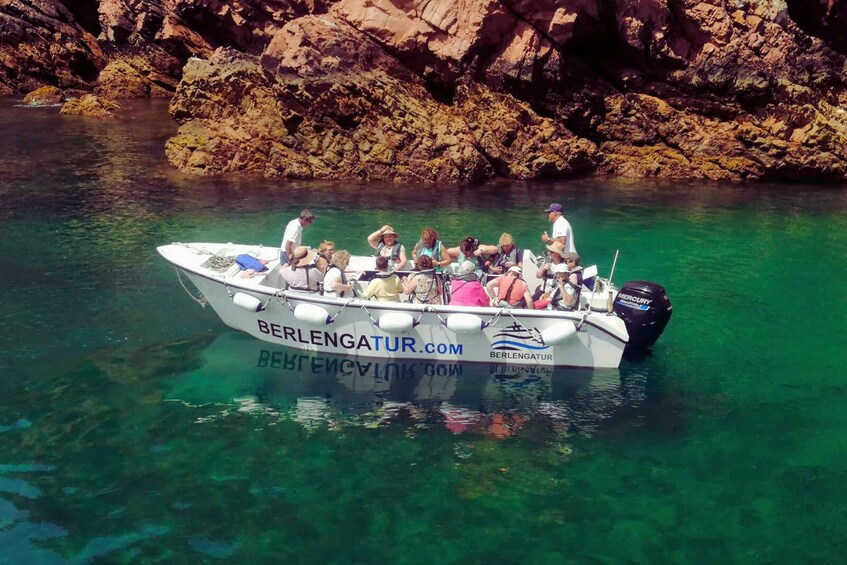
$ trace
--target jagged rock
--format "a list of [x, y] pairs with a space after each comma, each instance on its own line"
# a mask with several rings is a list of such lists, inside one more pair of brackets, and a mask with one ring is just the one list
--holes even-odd
[[59, 1], [43, 0], [4, 0], [0, 5], [0, 85], [0, 89], [7, 94], [29, 92], [42, 86], [83, 87], [96, 77], [103, 62], [103, 54], [94, 37], [76, 23], [72, 14]]
[[148, 49], [142, 54], [128, 54], [122, 57], [113, 59], [100, 73], [97, 83], [96, 92], [110, 99], [142, 98], [151, 97], [169, 97], [175, 89], [178, 83], [172, 76], [181, 73], [181, 66], [178, 59], [160, 50], [151, 53], [152, 49]]
[[112, 118], [121, 107], [118, 103], [93, 94], [86, 94], [76, 99], [69, 100], [62, 106], [60, 113], [68, 115], [73, 115], [102, 118]]
[[24, 98], [24, 103], [31, 105], [57, 105], [62, 103], [65, 99], [64, 92], [59, 88], [51, 86], [46, 86], [37, 89], [27, 94]]
[[464, 0], [456, 3], [425, 0], [86, 0], [7, 0], [0, 5], [0, 94], [22, 93], [43, 85], [92, 89], [111, 98], [163, 95], [182, 80], [171, 108], [182, 128], [168, 144], [169, 159], [181, 169], [198, 172], [247, 171], [313, 178], [352, 176], [386, 179], [463, 181], [497, 175], [523, 179], [588, 173], [735, 180], [814, 178], [844, 180], [847, 133], [844, 118], [847, 0], [603, 0]]

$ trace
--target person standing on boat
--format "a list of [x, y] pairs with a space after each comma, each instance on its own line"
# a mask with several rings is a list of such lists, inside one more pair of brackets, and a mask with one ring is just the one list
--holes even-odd
[[420, 239], [413, 248], [412, 255], [413, 260], [417, 260], [418, 256], [422, 255], [426, 255], [432, 258], [436, 274], [442, 272], [444, 266], [448, 266], [451, 262], [451, 259], [444, 248], [442, 243], [439, 239], [439, 233], [433, 228], [429, 227], [425, 227], [421, 233]]
[[547, 230], [542, 234], [541, 239], [543, 242], [549, 244], [557, 241], [561, 242], [564, 246], [565, 251], [576, 252], [573, 235], [573, 231], [569, 222], [564, 218], [562, 205], [558, 203], [551, 203], [547, 209], [549, 221], [553, 223], [552, 232], [552, 236], [548, 235]]
[[534, 309], [534, 303], [527, 284], [521, 277], [522, 271], [520, 267], [514, 266], [509, 268], [506, 274], [502, 276], [494, 278], [486, 284], [486, 290], [490, 297], [492, 305], [501, 307], [512, 308], [523, 308]]
[[490, 302], [490, 298], [485, 289], [479, 281], [475, 272], [475, 267], [473, 263], [469, 261], [464, 261], [459, 268], [459, 275], [453, 278], [450, 288], [451, 292], [451, 297], [449, 305], [462, 306], [488, 306]]
[[287, 285], [287, 289], [307, 293], [317, 293], [319, 289], [319, 283], [323, 280], [327, 262], [322, 260], [316, 262], [316, 252], [304, 246], [299, 246], [293, 250], [289, 264], [283, 266], [279, 272], [281, 277]]
[[293, 249], [301, 246], [303, 229], [313, 223], [315, 216], [310, 210], [306, 209], [300, 212], [298, 217], [290, 221], [287, 225], [282, 239], [280, 257], [280, 265], [290, 264], [291, 260]]
[[377, 301], [390, 302], [400, 302], [400, 294], [403, 290], [400, 278], [394, 273], [388, 271], [389, 259], [383, 255], [376, 258], [376, 264], [378, 272], [370, 282], [363, 294], [364, 299], [370, 299], [374, 296]]
[[385, 256], [389, 258], [389, 271], [406, 270], [408, 261], [405, 247], [398, 239], [398, 235], [390, 225], [384, 225], [383, 227], [369, 235], [367, 239], [369, 245], [376, 250], [375, 256]]

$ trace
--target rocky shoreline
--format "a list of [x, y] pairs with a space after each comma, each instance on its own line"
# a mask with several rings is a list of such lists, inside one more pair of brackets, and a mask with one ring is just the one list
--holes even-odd
[[29, 95], [31, 103], [65, 103], [62, 112], [105, 117], [119, 115], [121, 98], [171, 97], [171, 114], [181, 127], [165, 146], [169, 161], [179, 170], [200, 174], [243, 171], [274, 177], [329, 179], [350, 178], [412, 182], [472, 182], [495, 178], [532, 179], [603, 175], [743, 181], [843, 181], [847, 175], [847, 87], [845, 83], [847, 2], [836, 0], [788, 1], [692, 0], [461, 0], [449, 3], [418, 0], [80, 0], [8, 0], [0, 6], [0, 95]]

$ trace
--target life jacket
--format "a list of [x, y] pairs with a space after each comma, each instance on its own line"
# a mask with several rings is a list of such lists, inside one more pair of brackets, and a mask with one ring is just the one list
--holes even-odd
[[[418, 283], [415, 290], [414, 295], [410, 298], [412, 302], [417, 303], [428, 304], [437, 302], [432, 302], [438, 297], [439, 287], [438, 280], [433, 269], [428, 270], [419, 271], [417, 275], [418, 279]], [[421, 274], [426, 275], [430, 275], [430, 279], [431, 283], [429, 288], [425, 291], [421, 292], [420, 285], [421, 280], [420, 277]]]
[[[434, 259], [435, 254], [438, 253], [439, 257], [443, 258], [441, 251], [442, 246], [442, 242], [439, 240], [437, 240], [432, 248], [425, 247], [423, 241], [419, 240], [415, 246], [415, 250], [417, 250], [417, 255], [425, 255], [430, 257]], [[434, 267], [436, 273], [440, 273], [443, 269], [440, 265]]]
[[[331, 269], [335, 268], [339, 270], [341, 283], [344, 284], [348, 284], [348, 280], [344, 271], [333, 263], [329, 262], [327, 269], [327, 274]], [[337, 297], [341, 298], [345, 297], [348, 291], [337, 291], [330, 289], [325, 289], [322, 283], [320, 286], [321, 294], [330, 293], [334, 293]]]
[[[391, 248], [389, 258], [392, 264], [393, 264], [395, 260], [399, 259], [402, 243], [397, 240]], [[385, 242], [381, 240], [376, 249], [375, 256], [380, 256], [382, 250], [385, 246]]]
[[[572, 294], [574, 298], [573, 305], [566, 305], [563, 300], [559, 286], [556, 284], [550, 298], [550, 306], [559, 310], [573, 310], [578, 309], [581, 290], [583, 283], [583, 275], [581, 266], [577, 266], [573, 271], [568, 272], [568, 277], [562, 286], [568, 294]], [[577, 281], [575, 284], [569, 280], [571, 275], [576, 275]]]
[[502, 291], [502, 287], [498, 287], [498, 299], [500, 302], [504, 302], [511, 308], [526, 308], [528, 305], [522, 294], [519, 300], [514, 304], [509, 301], [513, 288], [519, 279], [521, 281], [520, 277], [509, 277], [512, 279], [504, 294]]
[[[312, 281], [311, 275], [312, 276], [316, 275], [312, 272], [317, 269], [320, 274], [317, 264], [318, 254], [316, 254], [314, 260], [310, 263], [306, 265], [296, 267], [296, 269], [305, 269], [307, 287], [305, 288], [289, 285], [289, 289], [305, 292], [320, 292], [320, 285], [323, 279], [323, 274], [321, 274]], [[292, 270], [296, 270], [293, 267]]]
[[514, 244], [511, 251], [504, 254], [501, 245], [497, 246], [498, 251], [491, 266], [499, 266], [504, 267], [505, 272], [505, 265], [507, 262], [518, 263], [518, 259], [521, 255], [520, 250]]

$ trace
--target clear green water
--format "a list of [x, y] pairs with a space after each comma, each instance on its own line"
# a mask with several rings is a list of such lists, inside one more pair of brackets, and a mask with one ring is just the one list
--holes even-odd
[[[104, 124], [16, 106], [0, 99], [0, 281], [4, 299], [0, 327], [0, 563], [292, 562], [397, 563], [837, 562], [847, 553], [847, 363], [845, 359], [847, 308], [847, 191], [840, 187], [734, 186], [596, 180], [564, 183], [497, 183], [481, 187], [404, 187], [183, 177], [168, 169], [162, 143], [174, 128], [161, 103], [138, 103], [126, 120]], [[374, 363], [303, 355], [237, 335], [188, 298], [153, 248], [168, 241], [225, 240], [277, 245], [286, 221], [304, 206], [316, 210], [319, 219], [304, 235], [310, 245], [328, 237], [354, 252], [366, 252], [365, 235], [389, 221], [407, 242], [425, 225], [434, 224], [449, 243], [471, 233], [491, 242], [506, 229], [523, 245], [538, 249], [550, 200], [564, 203], [582, 256], [608, 272], [616, 248], [622, 252], [615, 280], [646, 279], [664, 284], [674, 304], [674, 317], [652, 354], [626, 361], [619, 370], [595, 374], [497, 367]]]

